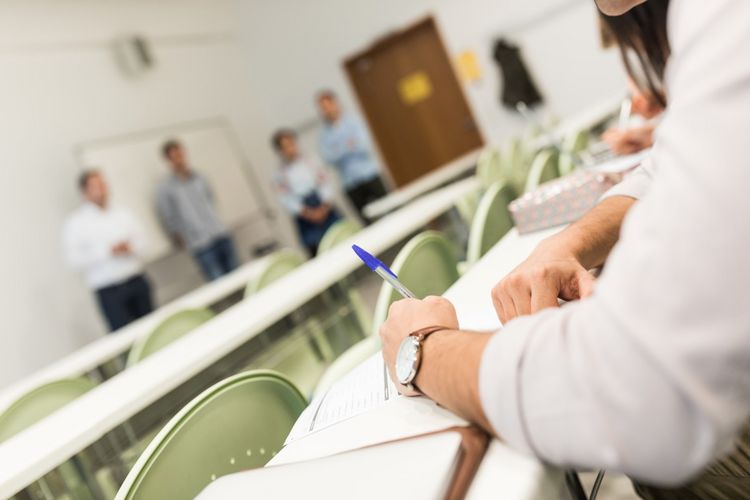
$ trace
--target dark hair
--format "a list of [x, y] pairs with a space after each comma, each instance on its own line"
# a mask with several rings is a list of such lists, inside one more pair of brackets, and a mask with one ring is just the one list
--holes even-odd
[[77, 183], [78, 189], [82, 192], [86, 190], [90, 178], [96, 176], [101, 175], [100, 171], [96, 169], [88, 169], [79, 174], [77, 179]]
[[296, 139], [297, 137], [296, 132], [291, 129], [287, 128], [283, 128], [276, 131], [273, 135], [271, 140], [272, 146], [276, 151], [280, 151], [283, 139], [287, 138]]
[[329, 89], [324, 89], [319, 91], [316, 95], [316, 101], [319, 102], [323, 100], [330, 100], [335, 101], [337, 100], [337, 96], [335, 92]]
[[180, 142], [174, 139], [169, 139], [163, 144], [162, 149], [162, 153], [165, 158], [169, 158], [171, 153], [175, 149], [183, 147]]
[[[649, 0], [620, 16], [609, 16], [600, 12], [601, 18], [606, 28], [616, 41], [619, 46], [626, 70], [637, 86], [642, 90], [652, 95], [655, 100], [662, 106], [666, 106], [666, 95], [664, 87], [664, 78], [666, 66], [671, 53], [667, 30], [667, 16], [669, 5], [669, 0]], [[640, 68], [636, 69], [631, 58], [631, 54], [635, 55]]]

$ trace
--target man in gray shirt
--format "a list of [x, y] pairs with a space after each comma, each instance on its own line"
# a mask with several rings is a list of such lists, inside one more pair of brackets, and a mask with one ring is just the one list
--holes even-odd
[[157, 208], [163, 225], [177, 247], [190, 250], [206, 278], [212, 281], [234, 270], [239, 265], [236, 253], [227, 228], [220, 219], [216, 210], [212, 190], [206, 178], [189, 167], [184, 148], [178, 141], [170, 140], [163, 145], [162, 152], [170, 167], [172, 174], [160, 184], [157, 194]]

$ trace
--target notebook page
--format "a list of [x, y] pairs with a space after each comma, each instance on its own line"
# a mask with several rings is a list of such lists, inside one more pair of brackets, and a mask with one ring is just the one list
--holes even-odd
[[293, 427], [285, 443], [290, 443], [300, 438], [350, 418], [380, 407], [389, 401], [399, 396], [397, 389], [388, 375], [381, 353], [378, 352], [332, 386], [329, 390], [315, 398], [310, 405], [306, 408]]

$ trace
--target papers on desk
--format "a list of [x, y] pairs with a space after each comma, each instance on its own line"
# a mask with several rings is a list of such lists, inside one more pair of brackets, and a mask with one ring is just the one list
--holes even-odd
[[356, 368], [345, 377], [332, 386], [329, 390], [315, 398], [298, 419], [287, 438], [286, 444], [312, 433], [358, 415], [382, 406], [390, 400], [399, 396], [397, 389], [391, 380], [386, 369], [381, 353], [380, 352]]
[[405, 498], [414, 499], [433, 499], [445, 497], [460, 459], [462, 438], [458, 432], [448, 432], [354, 451], [322, 459], [290, 465], [271, 467], [233, 474], [219, 479], [207, 487], [197, 498], [201, 500], [240, 498], [286, 499], [291, 498], [362, 499]]
[[607, 161], [593, 165], [587, 168], [595, 171], [610, 173], [620, 173], [625, 172], [642, 163], [645, 159], [649, 157], [651, 153], [651, 149], [648, 149], [634, 154], [615, 157]]

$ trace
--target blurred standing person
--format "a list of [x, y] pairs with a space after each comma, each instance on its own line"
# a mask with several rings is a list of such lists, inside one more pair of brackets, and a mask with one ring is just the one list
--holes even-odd
[[319, 140], [320, 153], [323, 159], [337, 170], [348, 197], [360, 215], [364, 220], [363, 210], [366, 205], [386, 195], [387, 191], [381, 177], [381, 168], [376, 159], [367, 129], [361, 119], [349, 113], [344, 113], [336, 96], [331, 90], [324, 90], [317, 95], [318, 108], [325, 124]]
[[63, 231], [63, 246], [66, 259], [70, 266], [82, 272], [89, 287], [95, 291], [99, 306], [107, 321], [110, 331], [116, 331], [153, 310], [150, 286], [143, 273], [142, 259], [146, 245], [141, 226], [130, 212], [124, 208], [112, 205], [109, 200], [109, 192], [107, 184], [101, 173], [95, 169], [80, 174], [78, 187], [86, 202], [66, 219]]
[[209, 183], [205, 177], [190, 168], [184, 148], [178, 141], [170, 140], [162, 146], [162, 153], [171, 170], [171, 175], [164, 180], [159, 187], [157, 195], [157, 207], [163, 226], [178, 248], [187, 248], [193, 255], [207, 280], [212, 281], [230, 272], [238, 267], [238, 260], [233, 243], [229, 236], [229, 232], [217, 213], [213, 192]]
[[274, 177], [274, 186], [280, 201], [284, 207], [295, 219], [301, 240], [311, 255], [315, 256], [320, 242], [328, 229], [341, 218], [333, 204], [334, 190], [326, 171], [317, 163], [301, 155], [297, 141], [296, 133], [288, 129], [283, 129], [276, 132], [271, 139], [273, 147], [283, 161]]

